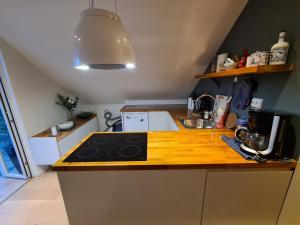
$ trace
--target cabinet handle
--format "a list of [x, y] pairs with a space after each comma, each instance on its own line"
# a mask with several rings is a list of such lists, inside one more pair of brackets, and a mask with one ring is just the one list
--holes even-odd
[[143, 120], [145, 119], [140, 119], [141, 122], [145, 121]]

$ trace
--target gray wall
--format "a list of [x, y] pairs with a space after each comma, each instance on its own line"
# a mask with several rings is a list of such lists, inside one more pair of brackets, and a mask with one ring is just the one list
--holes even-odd
[[[288, 112], [294, 114], [293, 124], [295, 125], [297, 134], [297, 139], [300, 140], [300, 106], [299, 102], [300, 96], [300, 79], [299, 75], [300, 61], [296, 54], [300, 52], [300, 31], [299, 27], [300, 15], [300, 1], [294, 0], [283, 1], [281, 0], [250, 0], [216, 54], [226, 52], [234, 54], [241, 54], [243, 48], [251, 51], [262, 50], [269, 50], [274, 43], [278, 41], [278, 32], [283, 29], [287, 30], [288, 34], [287, 38], [291, 45], [289, 54], [288, 63], [292, 63], [296, 65], [295, 71], [289, 74], [287, 73], [271, 74], [255, 77], [259, 83], [258, 91], [253, 95], [264, 99], [264, 109], [276, 109]], [[220, 78], [221, 84], [220, 89], [215, 85], [212, 80], [200, 80], [192, 92], [198, 95], [204, 92], [215, 94], [228, 94], [230, 87], [233, 78]], [[246, 115], [248, 110], [238, 111], [232, 108], [235, 111], [240, 115]], [[300, 141], [297, 141], [296, 154], [300, 153]], [[240, 83], [242, 78], [238, 78]]]

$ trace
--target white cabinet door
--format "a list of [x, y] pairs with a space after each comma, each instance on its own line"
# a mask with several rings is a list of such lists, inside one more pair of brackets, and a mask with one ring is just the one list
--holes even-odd
[[79, 141], [78, 134], [77, 136], [78, 131], [75, 131], [73, 132], [64, 138], [59, 141], [58, 142], [60, 157], [64, 156], [68, 151], [72, 149], [75, 145], [79, 143], [80, 139]]
[[98, 131], [98, 127], [97, 118], [94, 118], [74, 131], [70, 134], [58, 142], [59, 149], [60, 155], [61, 156], [65, 155], [65, 154], [75, 146], [80, 143], [81, 140], [92, 132]]
[[148, 113], [146, 112], [125, 112], [123, 113], [122, 114], [123, 124], [123, 128], [125, 132], [144, 131], [148, 131], [149, 127], [148, 122]]
[[166, 129], [170, 131], [178, 131], [179, 129], [176, 124], [172, 117], [169, 113], [167, 113], [167, 117], [166, 121], [167, 121]]
[[175, 123], [169, 112], [165, 111], [152, 111], [154, 112], [149, 112], [149, 131], [178, 131], [178, 128]]
[[167, 112], [149, 112], [149, 130], [152, 131], [163, 131], [167, 130]]
[[202, 225], [276, 225], [277, 220], [287, 191], [292, 174], [292, 171], [258, 171], [256, 172], [208, 172], [203, 210]]
[[31, 149], [35, 162], [39, 165], [50, 165], [56, 162], [60, 157], [57, 141], [55, 137], [41, 138], [43, 137], [33, 137], [29, 139]]
[[80, 141], [92, 132], [95, 132], [99, 130], [98, 125], [98, 123], [97, 118], [95, 118], [91, 120], [78, 129], [78, 140]]

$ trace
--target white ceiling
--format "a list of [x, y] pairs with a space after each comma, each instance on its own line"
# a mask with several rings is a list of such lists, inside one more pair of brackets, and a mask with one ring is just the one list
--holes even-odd
[[[187, 97], [197, 82], [193, 75], [197, 72], [202, 72], [206, 67], [210, 59], [222, 42], [248, 0], [118, 0], [118, 14], [122, 19], [124, 27], [128, 32], [136, 54], [137, 68], [133, 70], [118, 70], [108, 71], [98, 70], [81, 72], [72, 68], [72, 40], [73, 32], [78, 21], [80, 12], [88, 6], [88, 0], [0, 0], [0, 37], [4, 39], [14, 47], [34, 64], [42, 70], [53, 80], [69, 91], [79, 95], [85, 101], [91, 103], [122, 103], [127, 99], [175, 99]], [[114, 10], [113, 0], [96, 0], [96, 7]]]

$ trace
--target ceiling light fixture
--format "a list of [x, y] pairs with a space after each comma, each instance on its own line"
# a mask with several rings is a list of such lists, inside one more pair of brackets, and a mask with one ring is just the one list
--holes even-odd
[[91, 68], [87, 65], [82, 65], [84, 64], [73, 67], [79, 70], [88, 70]]
[[89, 8], [81, 12], [81, 18], [74, 33], [74, 41], [73, 64], [74, 68], [82, 70], [95, 69], [102, 69], [106, 70], [127, 68], [131, 69], [136, 67], [134, 52], [129, 40], [126, 32], [122, 25], [120, 17], [117, 14], [117, 4], [115, 0], [115, 13], [107, 10], [95, 8], [94, 0], [89, 0]]

